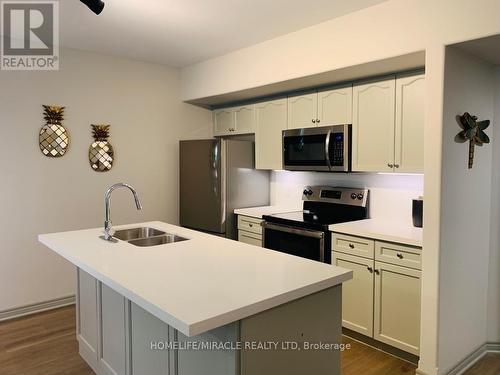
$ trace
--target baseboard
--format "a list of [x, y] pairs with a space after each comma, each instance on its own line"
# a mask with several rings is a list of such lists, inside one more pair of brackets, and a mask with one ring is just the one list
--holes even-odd
[[470, 368], [481, 359], [488, 353], [493, 352], [500, 352], [500, 343], [487, 343], [482, 345], [474, 351], [459, 363], [451, 370], [446, 375], [461, 375]]
[[70, 305], [75, 304], [75, 296], [73, 295], [39, 303], [24, 306], [3, 311], [0, 311], [0, 321], [3, 321], [18, 318], [24, 316], [33, 314], [61, 307]]
[[500, 353], [500, 343], [487, 343], [486, 346], [486, 351], [489, 353]]

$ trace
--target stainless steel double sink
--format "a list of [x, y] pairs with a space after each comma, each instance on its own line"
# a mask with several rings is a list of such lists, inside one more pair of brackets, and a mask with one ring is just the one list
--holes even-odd
[[118, 230], [114, 233], [113, 237], [120, 240], [125, 241], [133, 245], [140, 247], [148, 247], [184, 241], [189, 240], [183, 237], [161, 231], [153, 228], [145, 227], [141, 227], [139, 228], [132, 228], [128, 229]]

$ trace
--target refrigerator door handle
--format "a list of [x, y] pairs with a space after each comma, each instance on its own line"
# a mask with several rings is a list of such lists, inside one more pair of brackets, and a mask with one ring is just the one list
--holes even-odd
[[217, 162], [220, 155], [219, 142], [215, 142], [211, 154], [211, 158], [212, 182], [212, 187], [214, 194], [215, 198], [219, 196], [218, 187], [218, 166]]

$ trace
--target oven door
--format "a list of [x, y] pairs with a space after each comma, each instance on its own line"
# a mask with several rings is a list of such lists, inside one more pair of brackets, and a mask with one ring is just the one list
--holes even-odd
[[316, 231], [266, 222], [263, 223], [263, 247], [293, 255], [317, 261], [329, 263], [329, 260], [325, 251], [326, 248], [325, 233], [321, 231]]

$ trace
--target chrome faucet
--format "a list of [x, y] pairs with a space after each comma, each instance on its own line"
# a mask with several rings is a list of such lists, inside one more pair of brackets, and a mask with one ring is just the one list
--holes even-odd
[[105, 196], [105, 213], [104, 232], [104, 236], [101, 236], [101, 238], [107, 241], [114, 242], [118, 242], [113, 237], [114, 231], [112, 228], [112, 224], [110, 216], [110, 200], [111, 194], [115, 189], [120, 188], [128, 188], [133, 194], [137, 210], [142, 210], [142, 206], [140, 202], [139, 197], [135, 189], [131, 186], [125, 183], [118, 183], [113, 185], [106, 191]]

